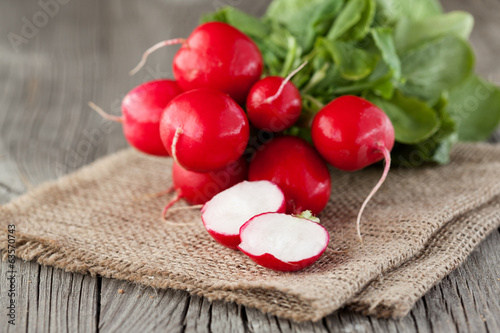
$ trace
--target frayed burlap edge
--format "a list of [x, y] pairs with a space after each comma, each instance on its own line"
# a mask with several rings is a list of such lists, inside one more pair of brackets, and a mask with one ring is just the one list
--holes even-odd
[[[348, 304], [349, 308], [367, 315], [371, 315], [381, 318], [401, 318], [406, 316], [411, 310], [417, 301], [451, 272], [461, 266], [473, 250], [491, 233], [500, 227], [500, 195], [486, 204], [449, 222], [432, 238], [421, 252], [398, 267], [381, 275], [380, 278], [369, 283], [366, 288], [352, 299]], [[407, 293], [407, 289], [412, 289], [413, 293]], [[443, 266], [443, 261], [448, 264]], [[436, 262], [442, 264], [437, 266]]]
[[[319, 309], [315, 308], [313, 303], [289, 293], [284, 293], [278, 290], [255, 288], [234, 290], [229, 288], [225, 289], [214, 288], [212, 290], [200, 287], [188, 280], [181, 281], [178, 277], [157, 276], [154, 271], [138, 272], [136, 267], [103, 267], [87, 263], [85, 259], [81, 257], [78, 251], [67, 251], [61, 246], [52, 242], [40, 239], [27, 238], [18, 233], [16, 241], [16, 252], [15, 256], [25, 261], [35, 261], [39, 264], [59, 268], [67, 272], [84, 274], [97, 275], [107, 278], [122, 280], [154, 288], [163, 289], [171, 288], [186, 291], [192, 294], [205, 297], [211, 301], [222, 300], [257, 309], [277, 316], [294, 320], [298, 322], [319, 320], [329, 313], [319, 313]], [[3, 260], [7, 260], [7, 242], [3, 241], [0, 245]], [[262, 299], [275, 299], [274, 304], [268, 303], [263, 304]]]
[[[385, 273], [378, 279], [368, 284], [364, 290], [347, 303], [349, 309], [382, 318], [401, 318], [407, 315], [418, 300], [433, 286], [462, 264], [478, 244], [490, 233], [500, 227], [500, 196], [485, 205], [448, 223], [430, 240], [423, 251], [397, 268]], [[291, 319], [298, 322], [317, 321], [330, 314], [328, 310], [315, 307], [315, 303], [292, 294], [274, 290], [254, 288], [245, 290], [219, 289], [208, 290], [197, 286], [189, 280], [180, 281], [178, 277], [157, 276], [153, 271], [142, 272], [135, 267], [102, 267], [90, 264], [76, 251], [67, 251], [61, 245], [47, 240], [28, 238], [19, 233], [16, 242], [16, 256], [26, 261], [35, 261], [39, 264], [63, 269], [67, 272], [95, 275], [127, 281], [155, 288], [163, 289], [170, 288], [184, 290], [192, 294], [205, 297], [211, 301], [222, 300], [258, 309], [280, 317]], [[434, 260], [443, 260], [444, 255], [450, 264], [446, 266], [432, 265]], [[409, 294], [398, 294], [402, 282], [406, 291], [409, 286], [415, 291]], [[7, 244], [4, 240], [0, 244], [4, 261], [7, 256]], [[416, 277], [412, 272], [425, 270], [426, 278]], [[274, 304], [261, 302], [263, 298], [276, 300]], [[442, 259], [435, 259], [438, 255]]]

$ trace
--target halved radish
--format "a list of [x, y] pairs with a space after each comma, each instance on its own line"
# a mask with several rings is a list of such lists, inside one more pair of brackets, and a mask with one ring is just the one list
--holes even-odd
[[206, 203], [202, 209], [202, 220], [206, 229], [209, 233], [216, 241], [225, 246], [236, 250], [240, 242], [239, 232], [242, 225], [253, 217], [260, 214], [270, 212], [284, 212], [286, 208], [285, 197], [283, 193], [279, 187], [270, 181], [258, 181], [252, 182], [244, 181], [226, 190], [219, 193]]
[[259, 265], [271, 269], [281, 271], [295, 271], [300, 270], [311, 265], [319, 259], [328, 245], [329, 241], [329, 235], [326, 229], [318, 223], [309, 219], [297, 216], [275, 213], [265, 213], [254, 217], [244, 224], [240, 230], [240, 235], [241, 243], [237, 247]]

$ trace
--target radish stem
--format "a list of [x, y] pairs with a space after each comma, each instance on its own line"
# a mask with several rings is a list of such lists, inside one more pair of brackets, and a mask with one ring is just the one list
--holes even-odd
[[363, 241], [360, 228], [361, 217], [366, 206], [373, 196], [374, 196], [386, 179], [390, 169], [391, 161], [390, 151], [382, 144], [379, 144], [379, 151], [383, 153], [385, 161], [385, 165], [384, 170], [382, 176], [379, 181], [365, 200], [362, 205], [357, 217], [357, 222], [356, 222], [358, 238], [362, 243]]
[[123, 116], [116, 116], [109, 114], [106, 112], [101, 108], [91, 101], [88, 102], [89, 107], [90, 107], [105, 119], [121, 123], [123, 122]]
[[135, 75], [145, 64], [147, 60], [148, 56], [157, 50], [163, 47], [171, 45], [182, 44], [186, 42], [186, 39], [182, 38], [177, 38], [173, 39], [160, 42], [147, 49], [142, 56], [141, 60], [136, 67], [129, 72], [129, 75]]

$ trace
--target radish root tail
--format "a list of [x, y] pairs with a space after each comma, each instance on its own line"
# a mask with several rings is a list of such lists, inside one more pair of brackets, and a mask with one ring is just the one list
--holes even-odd
[[104, 118], [104, 119], [116, 122], [122, 123], [123, 121], [123, 117], [121, 116], [116, 116], [109, 114], [106, 112], [101, 108], [91, 101], [89, 101], [88, 104], [90, 108], [91, 108]]
[[182, 199], [182, 194], [181, 196], [180, 192], [177, 192], [177, 193], [173, 199], [169, 202], [167, 204], [164, 208], [162, 212], [162, 219], [164, 220], [166, 219], [166, 215], [170, 208], [176, 203], [180, 200]]
[[297, 68], [293, 71], [284, 79], [276, 93], [263, 101], [263, 104], [267, 104], [271, 103], [276, 100], [280, 96], [284, 89], [287, 83], [301, 70], [307, 65], [308, 61], [306, 61], [303, 63]]
[[172, 155], [173, 160], [174, 158], [175, 163], [179, 164], [177, 157], [177, 145], [180, 135], [184, 134], [182, 128], [177, 128], [172, 143], [171, 149]]
[[200, 209], [204, 206], [202, 205], [192, 205], [190, 206], [185, 206], [172, 208], [167, 211], [172, 212], [187, 210], [193, 210]]
[[160, 42], [152, 46], [148, 49], [146, 50], [142, 56], [141, 60], [136, 67], [129, 72], [129, 75], [135, 75], [145, 64], [149, 55], [156, 51], [157, 50], [166, 46], [186, 43], [186, 39], [182, 38], [175, 38], [177, 39], [173, 39]]
[[154, 193], [151, 193], [140, 196], [133, 199], [133, 201], [143, 201], [158, 198], [170, 193], [174, 191], [175, 190], [174, 186], [172, 186], [166, 190]]
[[391, 163], [391, 159], [390, 152], [384, 145], [379, 145], [380, 149], [378, 150], [384, 154], [385, 163], [384, 170], [382, 176], [379, 181], [365, 200], [362, 205], [357, 217], [356, 228], [357, 226], [357, 234], [360, 242], [363, 242], [361, 231], [361, 218], [364, 211], [368, 203], [371, 199], [376, 193], [382, 185], [386, 179], [388, 175], [390, 169]]

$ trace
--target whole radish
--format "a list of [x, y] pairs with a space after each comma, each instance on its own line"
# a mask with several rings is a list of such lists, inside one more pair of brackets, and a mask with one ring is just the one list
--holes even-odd
[[283, 191], [285, 195], [287, 204], [287, 213], [297, 214], [309, 209], [315, 215], [321, 212], [325, 207], [329, 200], [331, 191], [331, 182], [329, 170], [325, 162], [312, 146], [300, 138], [289, 136], [284, 136], [276, 138], [259, 151], [251, 162], [249, 168], [249, 181], [264, 180], [268, 180], [278, 185]]
[[88, 104], [96, 111], [101, 114], [104, 118], [122, 123], [124, 135], [130, 145], [142, 152], [153, 155], [162, 156], [168, 156], [168, 153], [163, 144], [160, 137], [159, 124], [162, 112], [166, 106], [173, 98], [182, 93], [182, 91], [174, 80], [156, 80], [139, 85], [128, 93], [122, 101], [122, 116], [113, 116], [108, 114], [91, 102]]
[[193, 205], [199, 205], [204, 204], [219, 193], [243, 181], [247, 178], [248, 169], [248, 165], [244, 158], [241, 158], [236, 161], [229, 163], [224, 169], [208, 172], [210, 173], [200, 173], [189, 171], [183, 168], [178, 164], [174, 162], [172, 168], [173, 187], [176, 192], [176, 196], [165, 206], [163, 213], [164, 217], [170, 207], [178, 201], [182, 199]]
[[242, 226], [239, 234], [241, 242], [237, 247], [255, 262], [260, 265], [267, 268], [280, 271], [297, 271], [309, 266], [318, 260], [327, 248], [330, 239], [329, 234], [325, 228], [319, 224], [319, 219], [311, 220], [300, 216], [295, 216], [276, 213], [266, 213], [255, 216]]
[[145, 52], [141, 62], [131, 73], [137, 72], [144, 64], [149, 54], [166, 45], [182, 44], [180, 49], [176, 54], [173, 61], [174, 76], [182, 89], [186, 91], [201, 88], [213, 88], [227, 93], [240, 104], [244, 103], [246, 97], [252, 85], [260, 78], [263, 68], [263, 58], [256, 44], [246, 35], [230, 25], [219, 22], [210, 22], [198, 26], [187, 39], [174, 39], [158, 43]]
[[160, 124], [160, 135], [165, 147], [176, 162], [189, 171], [204, 173], [224, 168], [227, 164], [240, 158], [245, 151], [249, 138], [249, 125], [246, 115], [239, 105], [225, 93], [212, 89], [203, 88], [186, 92], [173, 99], [164, 110]]
[[257, 128], [273, 132], [280, 132], [290, 127], [299, 119], [302, 108], [302, 99], [299, 91], [290, 79], [308, 63], [305, 62], [289, 75], [285, 78], [274, 76], [264, 78], [255, 83], [252, 87], [247, 97], [246, 108], [249, 120]]
[[364, 99], [356, 96], [344, 96], [334, 100], [317, 113], [312, 124], [312, 137], [315, 147], [330, 164], [339, 169], [346, 171], [353, 171], [362, 169], [383, 159], [386, 161], [383, 175], [379, 182], [364, 202], [359, 212], [357, 222], [358, 234], [361, 240], [360, 225], [360, 220], [367, 203], [380, 187], [386, 178], [390, 167], [390, 152], [394, 146], [395, 136], [393, 125], [387, 115], [377, 107]]

